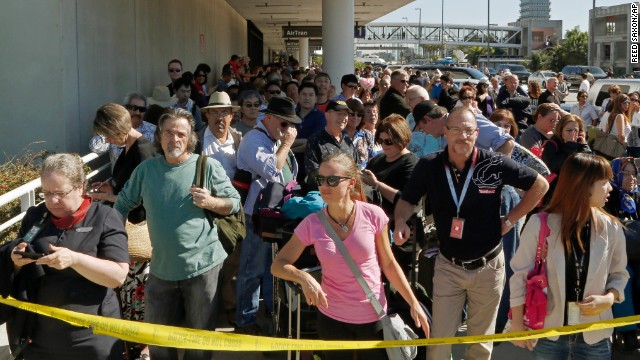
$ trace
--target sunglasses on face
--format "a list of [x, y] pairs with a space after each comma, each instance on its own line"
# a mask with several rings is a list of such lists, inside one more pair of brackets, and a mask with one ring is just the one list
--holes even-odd
[[167, 70], [172, 73], [177, 73], [182, 71], [181, 69], [171, 68]]
[[389, 146], [395, 145], [393, 144], [395, 143], [391, 140], [389, 139], [385, 139], [379, 138], [375, 141], [379, 144], [383, 144]]
[[350, 112], [348, 115], [352, 117], [357, 117], [361, 118], [363, 117], [363, 113], [355, 112]]
[[273, 95], [277, 95], [280, 94], [281, 91], [279, 90], [269, 90], [268, 93]]
[[325, 182], [331, 187], [336, 187], [342, 180], [351, 179], [350, 177], [336, 176], [328, 176], [316, 175], [315, 178], [316, 185], [319, 187], [322, 186]]
[[259, 102], [253, 103], [251, 103], [247, 102], [242, 105], [248, 108], [258, 108], [260, 107], [260, 103]]
[[626, 100], [621, 103], [624, 105], [629, 105], [630, 103], [630, 101], [628, 100]]
[[129, 104], [124, 106], [127, 110], [134, 111], [138, 111], [141, 113], [142, 113], [146, 112], [147, 108], [143, 106], [133, 105], [134, 104]]

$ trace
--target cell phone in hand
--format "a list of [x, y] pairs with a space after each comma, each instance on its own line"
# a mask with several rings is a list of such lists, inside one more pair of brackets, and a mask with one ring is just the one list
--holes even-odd
[[32, 253], [21, 251], [14, 251], [14, 253], [22, 256], [22, 258], [25, 258], [37, 260], [38, 259], [45, 256], [45, 254], [41, 253]]

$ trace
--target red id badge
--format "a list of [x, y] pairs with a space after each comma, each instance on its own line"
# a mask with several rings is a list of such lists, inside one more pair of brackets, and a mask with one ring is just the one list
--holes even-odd
[[458, 239], [462, 239], [464, 224], [464, 219], [458, 218], [456, 217], [452, 219], [451, 231], [450, 232], [450, 237]]

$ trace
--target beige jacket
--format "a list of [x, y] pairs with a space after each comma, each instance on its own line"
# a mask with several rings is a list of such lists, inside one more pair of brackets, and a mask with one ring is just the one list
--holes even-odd
[[[596, 225], [591, 233], [590, 246], [590, 254], [587, 278], [583, 297], [591, 295], [603, 295], [607, 289], [616, 289], [619, 294], [618, 302], [622, 302], [624, 298], [624, 288], [630, 275], [626, 270], [627, 261], [625, 239], [621, 225], [597, 210], [593, 210]], [[548, 225], [550, 229], [546, 266], [548, 281], [548, 292], [547, 315], [545, 319], [544, 328], [550, 328], [563, 326], [566, 297], [565, 290], [565, 262], [564, 249], [560, 238], [561, 214], [548, 214]], [[529, 220], [522, 232], [520, 244], [510, 264], [514, 274], [510, 280], [510, 307], [516, 307], [525, 303], [526, 287], [526, 277], [529, 271], [533, 268], [537, 247], [540, 224], [540, 218], [535, 214]], [[607, 329], [583, 333], [586, 344], [593, 344], [612, 335], [612, 329]], [[586, 323], [612, 319], [612, 312], [610, 308], [593, 317], [580, 316], [580, 323]], [[548, 338], [557, 341], [558, 336]]]

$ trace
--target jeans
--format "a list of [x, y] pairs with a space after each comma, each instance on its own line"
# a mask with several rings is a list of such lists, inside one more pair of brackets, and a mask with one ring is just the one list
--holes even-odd
[[261, 237], [255, 233], [253, 224], [250, 215], [246, 215], [246, 236], [242, 243], [240, 259], [240, 265], [236, 283], [236, 291], [237, 295], [236, 308], [236, 320], [238, 327], [245, 327], [257, 324], [257, 313], [259, 306], [259, 301], [261, 288], [266, 307], [268, 311], [272, 311], [273, 307], [273, 278], [270, 271], [270, 267], [272, 263], [272, 253], [271, 244], [263, 241]]
[[590, 345], [584, 342], [582, 334], [569, 335], [561, 336], [555, 341], [544, 338], [539, 339], [533, 351], [535, 360], [565, 360], [569, 359], [576, 360], [603, 360], [611, 358], [611, 343], [609, 339], [604, 339], [597, 343]]
[[[614, 303], [612, 307], [614, 318], [620, 318], [630, 316], [637, 314], [635, 310], [635, 302], [639, 301], [636, 294], [634, 294], [634, 289], [640, 289], [640, 263], [635, 261], [629, 261], [627, 267], [630, 277], [624, 289], [624, 296], [625, 300], [621, 303]], [[614, 328], [619, 332], [635, 331], [639, 328], [637, 324]]]
[[[222, 263], [202, 274], [188, 279], [177, 281], [165, 281], [150, 274], [147, 283], [145, 291], [145, 304], [146, 308], [145, 321], [150, 323], [206, 330], [214, 330], [216, 321], [219, 276]], [[178, 359], [177, 349], [165, 347], [150, 346], [150, 357], [157, 359]], [[185, 350], [184, 360], [212, 359], [212, 351], [194, 350]]]
[[[508, 313], [510, 309], [510, 295], [509, 280], [513, 274], [513, 271], [509, 265], [519, 245], [520, 239], [520, 231], [522, 228], [522, 221], [518, 220], [510, 231], [504, 235], [502, 239], [505, 262], [505, 268], [506, 272], [505, 277], [506, 280], [504, 289], [501, 297], [497, 316], [495, 333], [502, 333], [508, 319]], [[504, 186], [502, 191], [501, 212], [503, 216], [507, 214], [520, 202], [520, 198], [513, 187], [509, 186]]]

